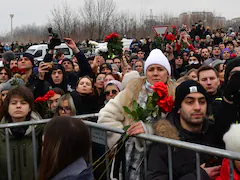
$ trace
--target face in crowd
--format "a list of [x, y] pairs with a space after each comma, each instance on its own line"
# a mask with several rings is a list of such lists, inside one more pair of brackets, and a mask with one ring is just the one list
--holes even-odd
[[145, 53], [142, 51], [138, 51], [137, 55], [138, 57], [138, 59], [144, 59], [144, 57]]
[[9, 79], [7, 71], [3, 68], [0, 72], [0, 83], [4, 83], [8, 81]]
[[58, 70], [53, 70], [51, 74], [51, 77], [54, 84], [61, 84], [63, 81], [63, 73], [61, 69], [56, 69]]
[[18, 61], [16, 60], [11, 60], [10, 63], [10, 69], [12, 69], [18, 67]]
[[200, 71], [199, 74], [199, 78], [198, 76], [199, 82], [209, 94], [215, 94], [217, 91], [218, 87], [220, 84], [219, 78], [218, 77], [215, 71], [210, 69], [208, 70]]
[[119, 69], [121, 66], [121, 60], [119, 58], [115, 58], [113, 61], [113, 63], [117, 65]]
[[31, 60], [29, 58], [25, 57], [21, 57], [18, 61], [17, 64], [18, 62], [18, 68], [21, 69], [26, 69], [27, 70], [32, 69], [33, 66]]
[[48, 107], [49, 109], [53, 111], [54, 110], [56, 109], [59, 98], [60, 100], [61, 95], [56, 93], [55, 93], [53, 97], [49, 98], [48, 103], [47, 101]]
[[109, 84], [105, 89], [106, 100], [107, 102], [111, 99], [114, 99], [120, 91], [119, 90], [116, 85], [112, 84]]
[[137, 60], [135, 63], [135, 70], [139, 72], [139, 74], [142, 74], [143, 72], [143, 66], [144, 66], [142, 61]]
[[103, 89], [104, 87], [104, 80], [106, 75], [104, 74], [99, 74], [96, 79], [96, 81], [94, 85], [96, 85], [94, 86], [100, 89]]
[[72, 72], [74, 69], [73, 64], [69, 61], [64, 61], [62, 64], [66, 72]]
[[223, 52], [222, 57], [223, 60], [227, 60], [230, 59], [231, 56], [229, 50], [228, 52], [227, 50]]
[[69, 101], [68, 100], [64, 100], [60, 103], [59, 110], [59, 116], [72, 116], [72, 112]]
[[198, 128], [202, 124], [207, 112], [207, 103], [206, 99], [204, 95], [198, 92], [194, 92], [196, 93], [191, 93], [187, 95], [184, 99], [181, 104], [181, 108], [179, 109], [178, 113], [180, 113], [180, 122], [182, 127], [187, 130], [192, 131], [193, 131], [195, 127]]
[[188, 74], [189, 79], [196, 81], [198, 81], [197, 71], [195, 70], [194, 70]]
[[105, 76], [104, 83], [104, 88], [108, 82], [112, 80], [116, 80], [115, 79], [111, 74], [109, 74]]
[[176, 67], [181, 67], [183, 64], [183, 58], [182, 60], [181, 56], [177, 56], [176, 60], [175, 58], [175, 63]]
[[91, 94], [93, 91], [92, 85], [92, 81], [88, 78], [84, 77], [85, 78], [81, 78], [78, 83], [76, 90], [78, 93], [83, 94]]
[[146, 75], [147, 79], [150, 84], [154, 84], [156, 82], [162, 82], [166, 83], [167, 81], [169, 76], [167, 70], [162, 66], [157, 64], [153, 64], [148, 67], [146, 71]]

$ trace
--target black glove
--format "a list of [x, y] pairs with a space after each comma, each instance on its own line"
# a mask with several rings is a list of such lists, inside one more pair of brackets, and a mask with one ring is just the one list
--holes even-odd
[[227, 83], [225, 89], [224, 87], [224, 92], [223, 94], [225, 98], [229, 101], [234, 101], [235, 99], [235, 98], [239, 97], [240, 89], [240, 81], [239, 83], [240, 77], [240, 71], [235, 71], [237, 72], [234, 72], [230, 79]]

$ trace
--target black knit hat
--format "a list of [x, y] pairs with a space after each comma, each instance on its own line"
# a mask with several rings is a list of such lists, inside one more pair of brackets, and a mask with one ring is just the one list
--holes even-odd
[[240, 57], [238, 57], [227, 61], [226, 64], [226, 66], [224, 78], [224, 83], [227, 83], [231, 70], [236, 67], [240, 66]]
[[207, 101], [208, 101], [208, 96], [206, 91], [203, 87], [202, 85], [197, 82], [193, 80], [187, 80], [183, 82], [176, 88], [175, 98], [176, 96], [175, 101], [175, 108], [179, 109], [181, 106], [181, 104], [184, 99], [188, 94], [198, 92], [204, 95]]
[[28, 53], [23, 53], [22, 57], [24, 57], [28, 58], [31, 62], [33, 66], [35, 65], [34, 62], [34, 56], [32, 54]]

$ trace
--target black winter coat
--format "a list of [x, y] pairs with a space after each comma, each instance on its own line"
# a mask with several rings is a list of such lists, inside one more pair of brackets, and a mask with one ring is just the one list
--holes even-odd
[[[197, 179], [196, 172], [196, 155], [194, 151], [184, 149], [180, 148], [172, 148], [172, 155], [173, 163], [172, 161], [173, 169], [173, 180], [192, 180]], [[163, 144], [153, 144], [150, 150], [148, 161], [148, 171], [147, 180], [157, 180], [161, 179], [162, 180], [169, 179], [168, 158], [168, 150], [167, 145]], [[175, 126], [179, 132], [180, 140], [214, 147], [219, 147], [218, 141], [215, 135], [214, 131], [209, 131], [210, 127], [214, 125], [210, 123], [206, 120], [204, 121], [202, 131], [199, 133], [193, 133], [186, 130], [182, 128], [180, 124], [179, 116], [175, 111], [168, 116], [168, 120], [172, 123], [171, 124]], [[200, 164], [206, 163], [214, 157], [206, 154], [200, 153]], [[210, 179], [207, 174], [204, 170], [200, 168], [201, 179], [206, 180]], [[222, 162], [219, 160], [219, 164]]]

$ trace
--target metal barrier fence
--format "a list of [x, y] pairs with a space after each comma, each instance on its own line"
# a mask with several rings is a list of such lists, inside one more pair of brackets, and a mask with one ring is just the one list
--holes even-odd
[[[223, 157], [230, 159], [230, 179], [233, 180], [233, 160], [240, 160], [240, 153], [229, 151], [224, 150], [207, 146], [175, 140], [153, 135], [144, 134], [141, 134], [134, 137], [144, 140], [144, 174], [146, 180], [147, 164], [147, 141], [167, 144], [168, 148], [168, 152], [169, 180], [173, 180], [172, 159], [172, 154], [171, 147], [177, 147], [191, 150], [196, 152], [196, 164], [197, 180], [200, 180], [200, 157], [199, 153], [204, 153], [218, 156]], [[8, 180], [12, 180], [11, 169], [10, 159], [9, 134], [9, 128], [15, 127], [26, 126], [31, 126], [32, 130], [32, 137], [33, 151], [34, 163], [33, 161], [35, 179], [37, 179], [37, 161], [36, 146], [35, 125], [46, 124], [51, 119], [43, 119], [45, 120], [31, 121], [16, 123], [0, 124], [0, 129], [5, 129], [6, 146], [7, 162]], [[88, 121], [84, 121], [86, 125], [90, 128], [91, 136], [92, 134], [92, 141], [101, 144], [105, 146], [105, 150], [108, 150], [107, 143], [107, 131], [122, 134], [124, 134], [124, 131], [122, 129], [114, 128], [95, 123]], [[87, 114], [74, 117], [81, 118], [90, 118], [97, 117], [99, 114]], [[90, 156], [90, 162], [92, 159]], [[124, 175], [127, 177], [127, 174]], [[91, 149], [90, 152], [91, 155]]]

